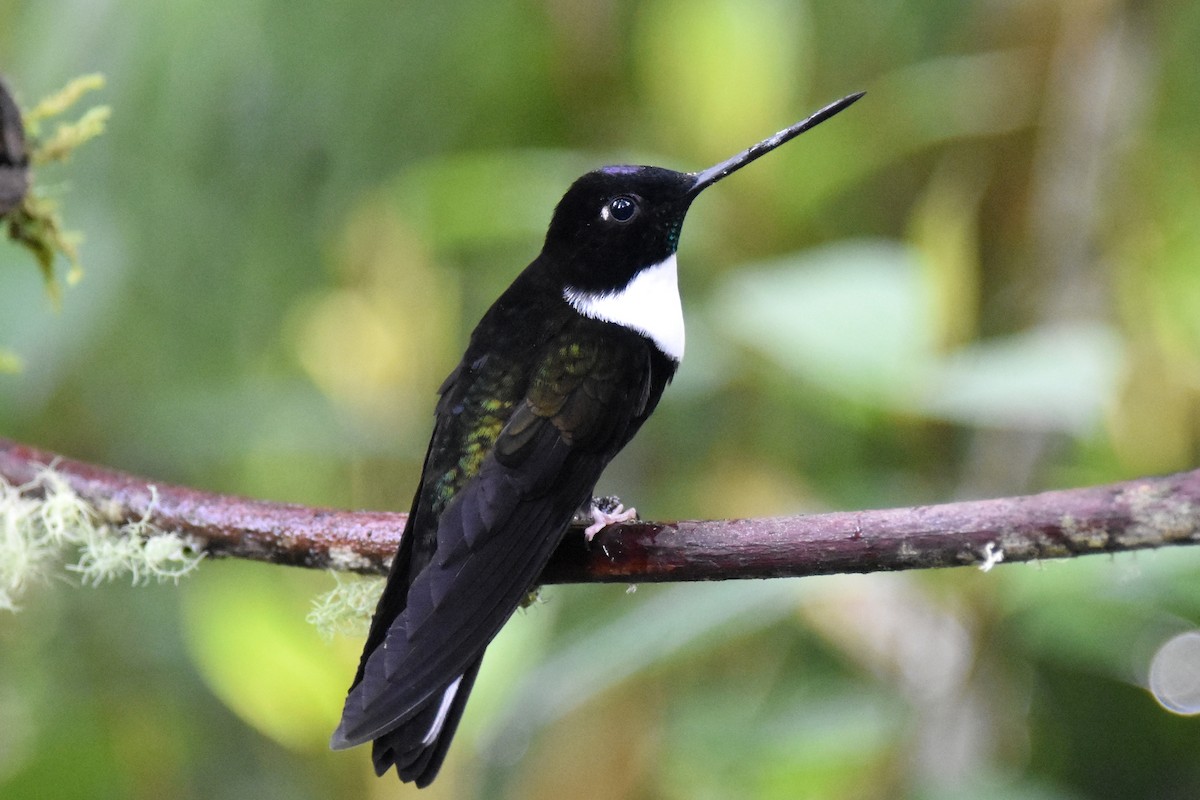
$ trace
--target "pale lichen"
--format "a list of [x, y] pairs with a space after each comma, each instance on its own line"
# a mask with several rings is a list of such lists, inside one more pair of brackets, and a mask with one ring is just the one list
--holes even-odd
[[1005, 554], [1003, 549], [997, 547], [995, 542], [987, 542], [983, 551], [983, 562], [979, 565], [979, 569], [984, 572], [988, 572], [1004, 560]]
[[899, 545], [896, 556], [899, 563], [913, 563], [920, 559], [921, 555], [920, 551], [910, 542], [906, 540], [902, 540]]
[[179, 579], [194, 569], [204, 555], [190, 538], [160, 530], [147, 520], [154, 503], [142, 519], [124, 523], [106, 523], [92, 506], [76, 494], [52, 466], [44, 469], [30, 482], [16, 487], [0, 476], [0, 610], [17, 611], [17, 602], [30, 584], [46, 580], [75, 554], [75, 562], [65, 564], [65, 569], [78, 574], [81, 583], [93, 586], [128, 575], [135, 585]]
[[997, 543], [1000, 549], [1009, 555], [1010, 560], [1023, 558], [1036, 551], [1034, 544], [1026, 534], [1019, 530], [1010, 526], [1004, 526], [998, 531]]
[[1133, 548], [1155, 546], [1160, 544], [1195, 540], [1198, 536], [1198, 522], [1196, 510], [1191, 503], [1176, 496], [1168, 487], [1140, 484], [1122, 492], [1117, 499], [1126, 503], [1130, 509], [1132, 524], [1116, 538], [1122, 546]]
[[1091, 550], [1104, 550], [1109, 546], [1111, 535], [1103, 526], [1097, 523], [1078, 520], [1074, 515], [1066, 514], [1060, 520], [1060, 527], [1062, 534], [1078, 548], [1085, 548]]
[[347, 572], [363, 571], [370, 569], [373, 565], [369, 558], [349, 547], [332, 546], [328, 550], [328, 559], [329, 565], [333, 570]]
[[375, 607], [383, 590], [384, 578], [374, 577], [347, 576], [336, 571], [330, 571], [336, 583], [334, 588], [314, 598], [312, 609], [306, 617], [307, 621], [317, 627], [319, 633], [326, 639], [332, 639], [336, 634], [361, 635], [367, 630]]

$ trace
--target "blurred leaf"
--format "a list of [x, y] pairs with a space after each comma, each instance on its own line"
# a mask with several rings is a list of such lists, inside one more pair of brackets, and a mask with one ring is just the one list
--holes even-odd
[[777, 2], [745, 3], [734, 0], [658, 0], [642, 5], [634, 32], [638, 76], [646, 88], [647, 100], [665, 140], [684, 143], [713, 163], [785, 126], [788, 111], [795, 108], [809, 70], [811, 30], [802, 5]]
[[938, 56], [901, 68], [882, 77], [873, 89], [882, 102], [903, 108], [905, 113], [889, 115], [906, 129], [892, 131], [888, 140], [902, 147], [922, 147], [947, 139], [1011, 132], [1033, 122], [1035, 109], [1031, 102], [1032, 88], [1039, 78], [1033, 52], [1024, 48], [967, 54]]
[[932, 315], [916, 254], [901, 243], [854, 241], [823, 247], [779, 261], [738, 269], [715, 294], [715, 303], [730, 336], [768, 356], [798, 378], [859, 402], [894, 405], [914, 394], [933, 357]]
[[[827, 130], [806, 135], [811, 138], [801, 146], [781, 150], [773, 166], [781, 176], [802, 176], [802, 180], [790, 179], [793, 189], [780, 194], [780, 205], [771, 212], [784, 219], [808, 219], [834, 194], [912, 159], [915, 155], [952, 142], [1009, 133], [1033, 125], [1033, 109], [1028, 98], [1036, 96], [1038, 75], [1028, 51], [1010, 50], [937, 57], [915, 64], [908, 64], [860, 85], [845, 87], [844, 92], [864, 88], [868, 94], [851, 113], [839, 116], [836, 135]], [[820, 137], [819, 148], [811, 140]]]
[[[983, 779], [972, 785], [970, 796], [971, 800], [1083, 800], [1085, 796], [1066, 788], [1054, 786], [1048, 783], [1029, 780], [1006, 780], [1001, 776], [979, 776]], [[963, 793], [960, 787], [939, 788], [916, 793], [917, 800], [961, 800]]]
[[408, 169], [394, 184], [395, 196], [407, 223], [416, 225], [435, 252], [496, 246], [500, 243], [532, 239], [540, 245], [554, 206], [573, 180], [587, 169], [597, 167], [575, 153], [548, 151], [496, 151], [459, 154], [427, 160]]
[[1083, 672], [1141, 685], [1156, 648], [1173, 634], [1192, 628], [1200, 617], [1200, 603], [1186, 587], [1194, 585], [1200, 568], [1200, 549], [1175, 549], [1090, 557], [1071, 561], [1053, 560], [1042, 563], [1005, 567], [997, 573], [1004, 589], [996, 595], [1008, 635], [1042, 659]]
[[979, 311], [981, 275], [979, 231], [981, 224], [979, 217], [987, 177], [984, 165], [961, 158], [949, 158], [939, 165], [924, 194], [915, 207], [909, 224], [910, 240], [923, 257], [922, 262], [927, 270], [927, 279], [934, 297], [936, 341], [940, 349], [962, 345], [975, 335]]
[[673, 739], [667, 771], [671, 798], [721, 798], [737, 796], [785, 800], [823, 800], [834, 797], [852, 797], [871, 786], [876, 778], [871, 768], [886, 760], [900, 730], [902, 717], [872, 693], [825, 686], [824, 696], [804, 696], [774, 701], [769, 708], [746, 708], [735, 687], [728, 697], [695, 697], [693, 702], [679, 707], [667, 733]]
[[[41, 279], [33, 280], [15, 267], [25, 256], [14, 248], [0, 248], [0, 272], [6, 275], [0, 295], [0, 341], [18, 357], [23, 365], [19, 381], [0, 382], [0, 418], [15, 420], [46, 413], [48, 400], [61, 382], [69, 376], [103, 332], [122, 325], [125, 320], [113, 318], [113, 311], [128, 297], [121, 292], [131, 269], [120, 233], [112, 229], [115, 221], [103, 210], [85, 208], [72, 215], [83, 229], [109, 228], [109, 234], [93, 239], [87, 246], [88, 274], [86, 290], [64, 293], [57, 313], [53, 313]], [[111, 363], [93, 364], [105, 374]], [[131, 316], [134, 309], [126, 308], [125, 313]], [[67, 424], [59, 419], [57, 425]]]
[[505, 711], [480, 738], [501, 763], [526, 746], [529, 736], [639, 672], [654, 668], [735, 624], [742, 633], [766, 626], [791, 612], [798, 587], [785, 581], [718, 585], [679, 586], [655, 592], [653, 597], [638, 597], [629, 610], [601, 628], [590, 631], [573, 644], [564, 647], [527, 675], [513, 688]]
[[913, 411], [977, 426], [1088, 432], [1098, 423], [1101, 412], [1113, 402], [1122, 354], [1120, 339], [1111, 328], [1095, 325], [1059, 325], [967, 346], [942, 358], [936, 355], [931, 307], [917, 255], [900, 244], [857, 242], [824, 247], [775, 264], [750, 266], [733, 274], [718, 292], [716, 302], [730, 335], [766, 355], [800, 379], [859, 402], [897, 410]]
[[1083, 434], [1094, 430], [1104, 410], [1114, 403], [1123, 350], [1119, 335], [1108, 326], [1059, 324], [970, 345], [948, 356], [938, 366], [924, 390], [919, 406], [927, 414], [981, 427], [1010, 427], [1026, 430], [1044, 430]]
[[319, 573], [286, 572], [275, 566], [228, 562], [206, 567], [184, 587], [185, 637], [200, 673], [216, 695], [243, 720], [285, 746], [306, 750], [323, 749], [340, 715], [342, 703], [356, 660], [358, 644], [347, 639], [337, 639], [334, 648], [322, 641], [315, 628], [304, 621], [308, 605], [325, 576]]

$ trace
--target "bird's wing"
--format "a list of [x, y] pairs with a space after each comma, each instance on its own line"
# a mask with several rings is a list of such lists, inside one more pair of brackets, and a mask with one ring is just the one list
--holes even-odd
[[[333, 745], [347, 747], [370, 740], [401, 724], [446, 690], [479, 656], [534, 583], [558, 543], [573, 514], [588, 497], [605, 465], [633, 434], [657, 400], [650, 345], [634, 334], [615, 338], [587, 319], [545, 348], [527, 390], [477, 471], [457, 492], [437, 521], [436, 552], [408, 587], [406, 608], [393, 620], [381, 644], [366, 658], [360, 681], [352, 688]], [[656, 381], [659, 393], [666, 380]]]
[[392, 560], [383, 593], [374, 612], [358, 668], [351, 684], [352, 689], [361, 682], [369, 656], [385, 639], [393, 621], [405, 608], [412, 573], [423, 567], [428, 557], [423, 553], [416, 553], [415, 539], [421, 538], [418, 532], [431, 526], [431, 510], [423, 500], [425, 477], [437, 471], [435, 464], [439, 441], [447, 437], [447, 428], [453, 421], [454, 415], [450, 413], [451, 406], [458, 401], [465, 364], [460, 362], [448, 376], [436, 392], [440, 398], [437, 411], [437, 423], [423, 462], [422, 477], [415, 494], [397, 552]]

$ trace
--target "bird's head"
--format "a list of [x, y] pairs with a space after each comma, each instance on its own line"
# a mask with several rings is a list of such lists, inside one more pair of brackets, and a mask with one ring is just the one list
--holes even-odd
[[861, 92], [840, 100], [729, 159], [701, 172], [685, 173], [654, 166], [610, 166], [587, 173], [574, 182], [555, 209], [543, 249], [544, 261], [560, 271], [562, 284], [574, 292], [600, 295], [622, 291], [641, 271], [663, 263], [676, 252], [683, 221], [692, 202], [704, 189], [851, 105], [862, 96]]

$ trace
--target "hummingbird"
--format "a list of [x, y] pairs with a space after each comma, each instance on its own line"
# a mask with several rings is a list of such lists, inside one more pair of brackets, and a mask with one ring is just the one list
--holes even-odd
[[589, 502], [601, 472], [651, 415], [684, 356], [685, 330], [677, 279], [676, 253], [686, 212], [701, 191], [856, 102], [862, 92], [848, 96], [709, 169], [691, 174], [653, 166], [608, 166], [578, 177], [555, 207], [541, 252], [488, 309], [472, 333], [463, 358], [439, 388], [434, 429], [407, 522], [330, 746], [337, 751], [373, 740], [373, 764], [378, 776], [395, 767], [401, 780], [427, 786], [439, 772], [489, 643], [532, 589], [580, 508], [588, 508], [587, 540], [608, 525], [633, 518], [636, 511]]

